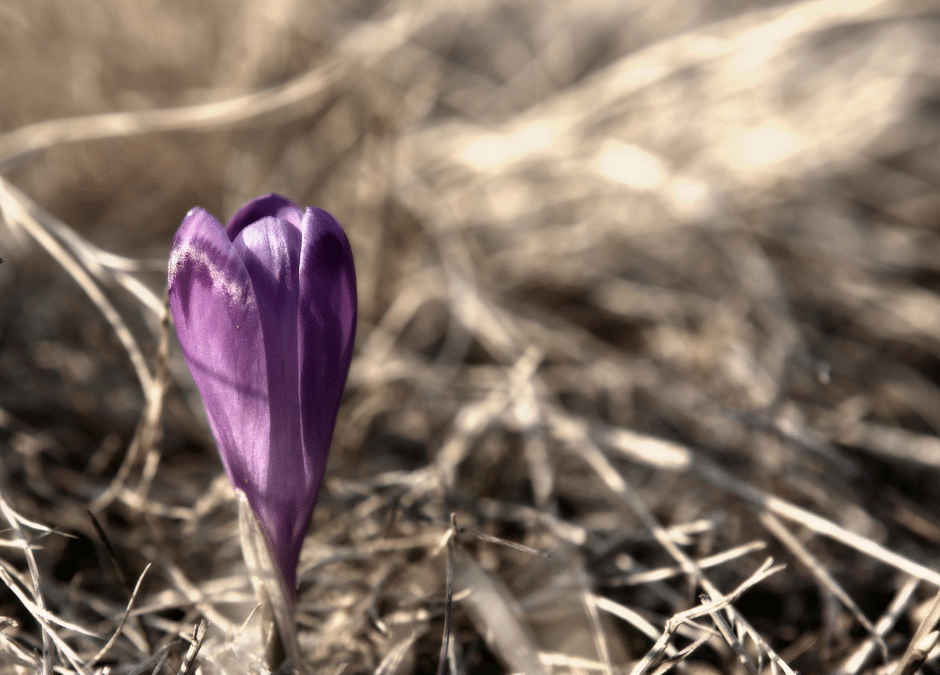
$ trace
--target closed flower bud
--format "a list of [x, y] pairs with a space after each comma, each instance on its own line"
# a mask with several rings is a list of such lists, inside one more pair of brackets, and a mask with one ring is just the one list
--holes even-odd
[[208, 419], [226, 470], [234, 487], [243, 493], [261, 531], [292, 613], [295, 596], [296, 573], [301, 547], [318, 494], [353, 349], [357, 315], [356, 281], [350, 245], [341, 227], [325, 210], [314, 208], [301, 209], [280, 195], [270, 194], [245, 204], [224, 228], [217, 219], [199, 207], [188, 212], [172, 243], [168, 277], [170, 306], [182, 351], [204, 402]]

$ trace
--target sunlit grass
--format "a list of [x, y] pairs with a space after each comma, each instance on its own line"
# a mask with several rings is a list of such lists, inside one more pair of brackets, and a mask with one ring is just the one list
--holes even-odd
[[321, 498], [299, 565], [301, 673], [570, 673], [743, 672], [864, 673], [914, 672], [921, 658], [935, 665], [940, 514], [934, 499], [940, 466], [940, 239], [937, 235], [937, 3], [830, 0], [798, 3], [564, 2], [241, 3], [15, 2], [0, 8], [0, 318], [0, 581], [0, 673], [257, 673], [263, 670], [251, 589], [238, 546], [237, 509], [164, 309], [166, 251], [184, 213], [198, 204], [226, 219], [245, 200], [271, 190], [332, 212], [348, 231], [356, 258], [361, 308], [357, 347]]

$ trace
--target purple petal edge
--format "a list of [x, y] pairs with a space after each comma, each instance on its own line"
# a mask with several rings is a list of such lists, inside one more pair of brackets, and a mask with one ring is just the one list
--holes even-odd
[[249, 225], [265, 217], [272, 217], [289, 222], [299, 228], [303, 212], [294, 202], [276, 193], [269, 193], [248, 202], [242, 206], [230, 220], [226, 226], [226, 231], [230, 240], [234, 241], [240, 232]]
[[234, 486], [247, 492], [253, 490], [251, 457], [269, 453], [270, 410], [262, 327], [256, 299], [245, 265], [219, 221], [202, 209], [192, 209], [183, 221], [171, 248], [168, 290], [171, 310], [183, 353], [203, 400], [223, 463]]

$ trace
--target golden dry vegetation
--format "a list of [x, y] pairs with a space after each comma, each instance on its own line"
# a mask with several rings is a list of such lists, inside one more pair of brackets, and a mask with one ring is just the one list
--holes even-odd
[[183, 214], [198, 204], [226, 220], [244, 200], [271, 190], [332, 212], [348, 231], [357, 261], [361, 307], [357, 348], [325, 482], [301, 560], [299, 602], [302, 673], [453, 674], [840, 673], [936, 672], [940, 533], [940, 0], [621, 0], [418, 0], [315, 3], [296, 0], [3, 0], [0, 7], [0, 586], [0, 673], [233, 674], [261, 673], [251, 590], [239, 549], [236, 505], [164, 308], [166, 251]]

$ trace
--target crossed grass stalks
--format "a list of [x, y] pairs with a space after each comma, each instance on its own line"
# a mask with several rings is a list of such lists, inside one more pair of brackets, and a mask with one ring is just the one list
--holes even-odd
[[[418, 90], [407, 111], [412, 128], [394, 140], [401, 162], [383, 188], [420, 219], [436, 260], [405, 280], [364, 337], [350, 381], [355, 409], [337, 433], [351, 448], [361, 446], [377, 399], [364, 392], [403, 382], [446, 393], [447, 413], [433, 460], [416, 470], [380, 472], [368, 478], [331, 477], [331, 491], [356, 511], [327, 520], [306, 560], [305, 578], [334, 593], [328, 621], [315, 599], [306, 613], [310, 667], [328, 668], [345, 659], [357, 669], [390, 674], [407, 665], [434, 627], [438, 671], [461, 672], [468, 635], [481, 635], [509, 672], [666, 672], [710, 649], [727, 663], [736, 660], [749, 672], [794, 672], [734, 605], [745, 592], [769, 579], [808, 574], [865, 633], [838, 661], [836, 672], [915, 672], [926, 659], [935, 659], [940, 602], [934, 600], [901, 654], [893, 630], [922, 594], [940, 586], [938, 572], [830, 519], [758, 487], [715, 462], [709, 451], [577, 414], [561, 399], [565, 389], [616, 391], [604, 382], [606, 362], [620, 379], [648, 377], [683, 409], [683, 389], [636, 363], [620, 364], [574, 319], [515, 313], [489, 279], [494, 268], [519, 287], [542, 280], [546, 257], [554, 261], [552, 281], [579, 289], [597, 311], [662, 323], [662, 338], [686, 336], [680, 325], [690, 317], [735, 320], [735, 302], [751, 302], [775, 335], [771, 347], [788, 356], [800, 351], [799, 333], [778, 273], [755, 234], [743, 223], [724, 225], [732, 235], [716, 244], [754, 284], [752, 299], [719, 301], [706, 294], [593, 273], [584, 261], [624, 228], [676, 270], [687, 260], [665, 250], [702, 225], [681, 219], [684, 207], [700, 215], [707, 199], [679, 200], [696, 175], [669, 176], [655, 152], [642, 155], [629, 143], [597, 144], [589, 129], [611, 123], [624, 96], [660, 91], [679, 73], [729, 62], [751, 50], [784, 53], [803, 38], [855, 23], [905, 19], [910, 10], [890, 2], [814, 2], [757, 12], [659, 42], [506, 123], [488, 124], [469, 117], [451, 124], [421, 126], [436, 89]], [[24, 488], [3, 484], [0, 507], [11, 530], [3, 545], [22, 553], [27, 572], [0, 556], [0, 578], [37, 625], [34, 635], [5, 618], [0, 635], [5, 662], [31, 672], [103, 672], [115, 659], [135, 673], [221, 668], [248, 625], [231, 621], [226, 605], [252, 596], [243, 578], [199, 579], [157, 546], [133, 586], [124, 580], [125, 604], [82, 596], [87, 616], [106, 616], [110, 630], [91, 630], [51, 612], [46, 598], [61, 591], [43, 571], [44, 542], [69, 535], [23, 516]], [[505, 539], [460, 526], [450, 507], [462, 492], [461, 474], [497, 431], [521, 439], [535, 507], [472, 493], [461, 508], [475, 524], [521, 523], [532, 546], [515, 551], [527, 561], [541, 559], [541, 550], [587, 550], [598, 532], [550, 507], [565, 478], [556, 471], [561, 461], [584, 470], [618, 516], [629, 512], [674, 564], [625, 574], [618, 584], [662, 588], [667, 579], [681, 578], [690, 591], [670, 618], [608, 598], [588, 571], [563, 576], [582, 601], [577, 611], [592, 627], [595, 659], [550, 650], [534, 634], [522, 602], [483, 558], [507, 548]], [[150, 519], [176, 519], [197, 540], [198, 522], [231, 501], [215, 486], [192, 508], [162, 503], [153, 493], [159, 478], [166, 399], [174, 381], [164, 300], [149, 276], [166, 263], [119, 256], [100, 249], [0, 176], [0, 211], [14, 241], [34, 240], [70, 275], [103, 316], [128, 356], [146, 403], [118, 470], [89, 503], [89, 524], [104, 549], [115, 551], [97, 517], [118, 505]], [[448, 13], [434, 3], [365, 22], [312, 70], [277, 87], [200, 105], [41, 122], [0, 135], [0, 168], [16, 167], [54, 146], [149, 133], [282, 123], [327, 105], [359, 74], [373, 70]], [[763, 368], [759, 356], [747, 354], [755, 362], [748, 387], [767, 406], [760, 414], [739, 419], [742, 426], [847, 465], [837, 444], [854, 444], [874, 454], [937, 468], [936, 437], [874, 422], [841, 408], [814, 427], [802, 415], [788, 415], [790, 367]], [[749, 559], [768, 544], [760, 537], [698, 558], [685, 550], [715, 523], [660, 523], [664, 500], [634, 487], [628, 468], [682, 477], [733, 496], [787, 554], [786, 566]], [[834, 264], [831, 292], [878, 335], [935, 339], [938, 302], [914, 287], [887, 287], [861, 273], [841, 274]], [[828, 568], [847, 549], [898, 571], [898, 589], [877, 620], [870, 620]], [[435, 361], [401, 348], [410, 324], [435, 302], [447, 307], [450, 323]], [[579, 177], [598, 174], [636, 191], [631, 175], [610, 175], [609, 157], [640, 159], [660, 171], [634, 202], [618, 202], [609, 182], [589, 190]], [[832, 142], [825, 151], [850, 154], [893, 121], [890, 105]], [[532, 215], [579, 204], [579, 189], [601, 206], [585, 207], [575, 226], [554, 224], [540, 234]], [[112, 300], [118, 292], [127, 292], [153, 330], [152, 356]], [[882, 100], [897, 101], [917, 63], [899, 59], [881, 82]], [[762, 169], [754, 193], [781, 176], [815, 169], [801, 153]], [[623, 629], [648, 638], [647, 651], [618, 664], [615, 646]], [[380, 609], [397, 574], [415, 576], [394, 591], [413, 600], [388, 613]], [[729, 591], [710, 579], [733, 564], [751, 570]], [[473, 237], [480, 230], [504, 245], [483, 264]], [[478, 342], [500, 367], [474, 369], [467, 358]], [[5, 414], [4, 425], [42, 446], [41, 432]], [[578, 366], [559, 384], [559, 354]], [[359, 588], [345, 562], [370, 568]], [[492, 158], [482, 151], [496, 143], [519, 150]], [[147, 583], [155, 567], [161, 571], [162, 590], [147, 592]], [[128, 579], [119, 551], [107, 556], [119, 576]], [[693, 403], [682, 410], [708, 423], [715, 421]], [[165, 607], [185, 608], [179, 622], [160, 616]], [[835, 553], [823, 560], [811, 548], [828, 541]], [[481, 99], [496, 100], [501, 92], [483, 83]], [[495, 554], [504, 567], [525, 567], [508, 555]], [[380, 170], [385, 150], [377, 143], [372, 158]], [[672, 233], [656, 230], [666, 217], [674, 217]], [[812, 634], [790, 656], [814, 647]], [[247, 673], [261, 666], [249, 660], [239, 664]], [[736, 344], [746, 352], [754, 345], [742, 337]], [[610, 629], [611, 616], [630, 628]], [[378, 409], [393, 410], [392, 395]]]

